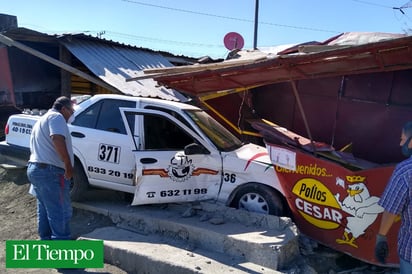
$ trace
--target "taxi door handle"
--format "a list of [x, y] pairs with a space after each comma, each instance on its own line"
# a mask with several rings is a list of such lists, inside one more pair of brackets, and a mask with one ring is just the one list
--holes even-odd
[[86, 136], [82, 133], [78, 132], [71, 132], [71, 136], [79, 138], [83, 138]]
[[140, 161], [142, 164], [152, 164], [157, 162], [157, 160], [153, 158], [141, 158]]

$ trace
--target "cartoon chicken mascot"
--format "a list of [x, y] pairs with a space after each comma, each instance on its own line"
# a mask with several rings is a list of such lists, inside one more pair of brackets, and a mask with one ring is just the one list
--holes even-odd
[[[366, 177], [360, 176], [346, 176], [346, 180], [348, 184], [347, 191], [348, 195], [341, 203], [339, 200], [339, 193], [335, 194], [336, 199], [340, 205], [342, 210], [353, 216], [351, 217], [347, 217], [347, 222], [345, 230], [344, 229], [343, 239], [337, 239], [336, 242], [340, 244], [348, 244], [358, 249], [358, 245], [354, 242], [359, 236], [364, 234], [366, 230], [376, 219], [379, 213], [383, 212], [383, 208], [378, 205], [379, 197], [371, 196], [368, 189], [365, 184]], [[343, 182], [339, 177], [336, 182]], [[341, 183], [338, 184], [343, 187]]]

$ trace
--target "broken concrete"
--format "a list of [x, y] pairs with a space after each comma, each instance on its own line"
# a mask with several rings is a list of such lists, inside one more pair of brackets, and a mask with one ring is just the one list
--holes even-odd
[[[237, 272], [251, 273], [246, 265], [258, 273], [275, 273], [279, 270], [289, 268], [291, 263], [300, 257], [297, 230], [291, 219], [253, 213], [226, 207], [222, 205], [205, 202], [194, 204], [176, 204], [132, 207], [118, 201], [114, 203], [98, 201], [89, 201], [85, 203], [73, 203], [75, 207], [101, 214], [110, 217], [117, 227], [100, 229], [83, 236], [85, 238], [105, 240], [105, 252], [108, 262], [117, 265], [121, 264], [127, 270], [142, 269], [142, 259], [147, 261], [146, 265], [153, 267], [153, 261], [161, 268], [163, 264], [174, 268], [180, 273], [199, 273], [201, 269], [205, 270], [213, 264], [213, 268], [219, 272], [232, 272], [230, 268], [235, 268]], [[159, 271], [142, 271], [146, 273], [167, 273]], [[190, 260], [178, 265], [177, 261]], [[169, 254], [181, 254], [175, 257]], [[197, 266], [192, 268], [186, 266]]]

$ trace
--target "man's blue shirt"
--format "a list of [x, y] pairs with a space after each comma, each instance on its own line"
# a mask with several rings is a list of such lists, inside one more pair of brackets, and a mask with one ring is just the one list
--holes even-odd
[[409, 262], [412, 262], [412, 226], [411, 228], [412, 220], [412, 206], [411, 202], [412, 192], [412, 157], [411, 157], [403, 161], [396, 166], [383, 194], [380, 199], [379, 204], [387, 211], [392, 214], [401, 215], [401, 219], [402, 221], [398, 237], [398, 251], [401, 258]]

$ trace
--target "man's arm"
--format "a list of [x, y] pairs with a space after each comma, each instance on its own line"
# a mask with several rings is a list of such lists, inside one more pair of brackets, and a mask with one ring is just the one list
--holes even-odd
[[56, 151], [64, 163], [65, 167], [65, 175], [64, 175], [66, 179], [71, 179], [73, 175], [73, 169], [68, 152], [66, 145], [65, 138], [61, 135], [52, 135], [51, 138], [55, 147]]
[[382, 215], [382, 217], [380, 227], [378, 233], [379, 234], [385, 236], [386, 236], [390, 229], [397, 215], [395, 214], [390, 213], [385, 210]]
[[382, 215], [382, 217], [380, 227], [376, 238], [375, 249], [375, 257], [380, 263], [384, 264], [386, 263], [386, 259], [389, 253], [389, 249], [386, 236], [390, 229], [397, 215], [390, 213], [389, 212], [385, 210]]

